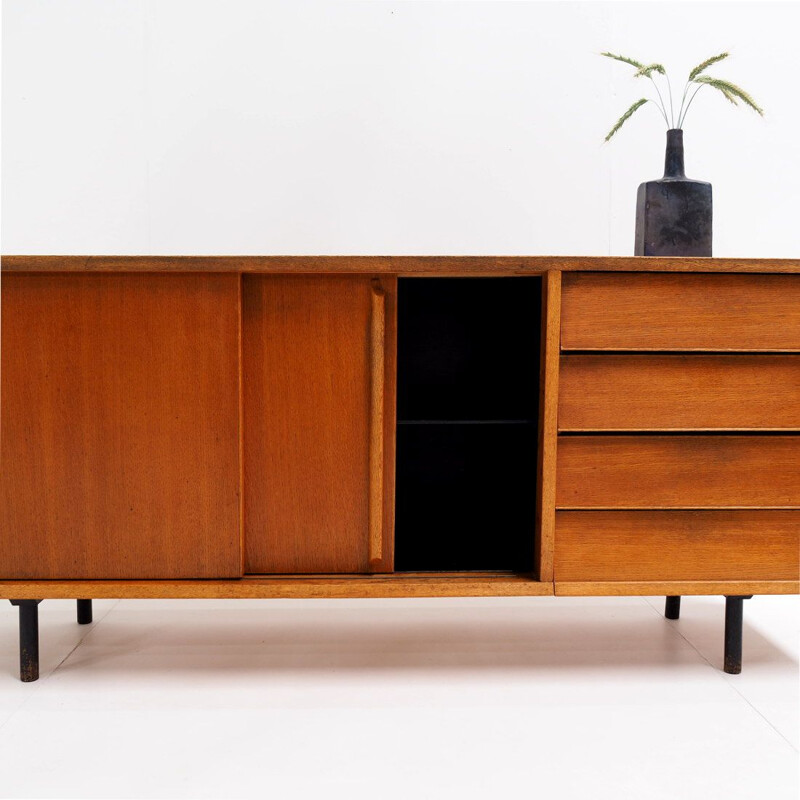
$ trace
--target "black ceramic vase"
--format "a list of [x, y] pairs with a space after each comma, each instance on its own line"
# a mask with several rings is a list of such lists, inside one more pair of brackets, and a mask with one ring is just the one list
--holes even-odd
[[712, 187], [710, 183], [690, 179], [685, 176], [684, 165], [683, 133], [682, 129], [669, 129], [667, 133], [667, 140], [664, 177], [659, 180], [650, 181], [640, 184], [637, 197], [635, 256], [689, 256], [710, 257], [712, 253]]

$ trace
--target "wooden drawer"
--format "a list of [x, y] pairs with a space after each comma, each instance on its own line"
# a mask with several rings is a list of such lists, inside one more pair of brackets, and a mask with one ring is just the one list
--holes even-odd
[[800, 355], [599, 355], [568, 355], [561, 358], [558, 425], [563, 431], [618, 430], [712, 430], [717, 429], [800, 430]]
[[729, 435], [707, 436], [562, 436], [559, 440], [557, 461], [556, 504], [559, 508], [613, 509], [636, 508], [800, 508], [800, 436], [741, 436]]
[[562, 348], [576, 350], [699, 350], [722, 351], [800, 351], [800, 276], [789, 275], [588, 273], [564, 273], [562, 292]]
[[800, 569], [800, 511], [751, 510], [701, 511], [559, 511], [556, 517], [555, 575], [557, 581], [697, 581], [797, 580]]

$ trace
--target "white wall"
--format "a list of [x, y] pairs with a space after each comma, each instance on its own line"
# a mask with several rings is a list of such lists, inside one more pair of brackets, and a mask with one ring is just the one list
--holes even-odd
[[696, 61], [727, 48], [735, 54], [717, 72], [745, 86], [768, 111], [763, 120], [704, 89], [685, 127], [688, 173], [715, 185], [715, 255], [800, 257], [800, 111], [796, 41], [800, 12], [798, 3], [664, 3], [246, 2], [242, 0], [4, 0], [3, 5], [2, 148], [2, 249], [4, 253], [333, 254], [631, 254], [636, 185], [661, 175], [665, 127], [654, 109], [646, 106], [608, 146], [601, 140], [616, 117], [646, 88], [625, 68], [595, 55], [605, 48], [668, 64], [677, 81]]

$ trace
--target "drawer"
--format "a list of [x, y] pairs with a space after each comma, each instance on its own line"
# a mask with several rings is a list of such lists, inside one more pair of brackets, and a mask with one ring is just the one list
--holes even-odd
[[800, 436], [787, 435], [771, 436], [699, 435], [648, 436], [642, 435], [569, 436], [559, 438], [557, 460], [556, 507], [569, 509], [682, 508], [800, 508]]
[[559, 511], [556, 516], [555, 559], [555, 580], [560, 581], [707, 581], [796, 580], [800, 571], [800, 511], [750, 510], [661, 511]]
[[566, 273], [562, 278], [562, 348], [569, 350], [688, 350], [729, 351], [800, 351], [800, 276], [788, 275], [588, 273]]
[[561, 360], [558, 421], [559, 429], [564, 431], [617, 430], [712, 430], [717, 429], [800, 430], [800, 355], [565, 355]]

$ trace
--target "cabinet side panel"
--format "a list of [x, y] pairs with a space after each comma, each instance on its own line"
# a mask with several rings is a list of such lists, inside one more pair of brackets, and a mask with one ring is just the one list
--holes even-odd
[[370, 338], [373, 289], [368, 276], [243, 276], [244, 521], [246, 573], [363, 573], [369, 571], [370, 425]]
[[76, 579], [232, 578], [241, 574], [240, 553], [238, 442], [238, 392], [239, 280], [237, 275], [57, 274], [3, 276], [2, 297], [2, 504], [0, 511], [0, 574], [3, 578]]

